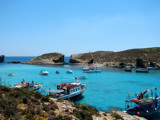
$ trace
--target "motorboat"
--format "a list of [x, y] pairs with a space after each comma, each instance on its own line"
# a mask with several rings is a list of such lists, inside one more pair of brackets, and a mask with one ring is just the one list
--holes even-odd
[[26, 82], [27, 83], [16, 84], [12, 87], [14, 88], [27, 88], [34, 91], [40, 89], [42, 86], [42, 84], [39, 84], [32, 81], [32, 83]]
[[10, 72], [8, 75], [9, 76], [14, 76], [14, 74]]
[[93, 67], [86, 67], [88, 68], [83, 68], [83, 72], [88, 73], [100, 73], [102, 71], [100, 70], [96, 67], [97, 68]]
[[58, 99], [67, 99], [81, 95], [82, 95], [86, 87], [86, 86], [85, 84], [81, 84], [78, 80], [76, 82], [70, 83], [64, 83], [57, 85], [57, 90], [53, 89], [50, 89], [46, 91], [48, 94], [48, 95]]
[[148, 70], [156, 70], [156, 68], [154, 67], [147, 67]]
[[44, 70], [40, 72], [40, 75], [48, 75], [49, 72], [45, 70]]
[[81, 76], [79, 77], [75, 77], [75, 79], [80, 80], [87, 79], [89, 78], [85, 76]]
[[72, 73], [72, 70], [69, 69], [65, 72], [69, 73]]
[[137, 71], [135, 72], [140, 73], [149, 73], [149, 70], [144, 68], [140, 68], [135, 70]]
[[149, 118], [154, 116], [154, 114], [157, 114], [159, 112], [160, 108], [160, 97], [158, 97], [157, 92], [156, 93], [157, 89], [156, 87], [152, 88], [146, 90], [133, 93], [128, 93], [128, 96], [125, 102], [126, 103], [125, 108], [125, 109], [128, 114], [141, 116], [149, 119]]

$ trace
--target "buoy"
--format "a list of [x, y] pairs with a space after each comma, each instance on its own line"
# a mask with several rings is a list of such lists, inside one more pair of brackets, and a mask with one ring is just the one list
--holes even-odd
[[137, 112], [137, 115], [140, 116], [140, 112]]
[[83, 93], [84, 92], [79, 93], [82, 95]]

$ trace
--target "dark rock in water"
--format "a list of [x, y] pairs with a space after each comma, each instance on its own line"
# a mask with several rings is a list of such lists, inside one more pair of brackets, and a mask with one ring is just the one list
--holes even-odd
[[60, 53], [47, 53], [49, 54], [44, 54], [33, 59], [27, 62], [23, 63], [24, 64], [32, 64], [47, 65], [62, 64], [64, 64], [64, 55]]
[[145, 68], [145, 65], [143, 60], [138, 58], [137, 60], [136, 58], [136, 67], [139, 68]]
[[10, 63], [14, 64], [18, 64], [22, 62], [19, 61], [11, 61], [13, 62], [8, 62], [10, 65]]
[[4, 55], [0, 55], [0, 62], [4, 62], [5, 55], [4, 57]]

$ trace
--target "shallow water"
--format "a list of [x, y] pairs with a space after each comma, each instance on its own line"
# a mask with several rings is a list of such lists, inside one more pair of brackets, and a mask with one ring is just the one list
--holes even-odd
[[[130, 92], [134, 92], [144, 90], [148, 88], [157, 87], [159, 92], [160, 88], [160, 72], [159, 70], [151, 71], [147, 74], [148, 73], [135, 73], [135, 71], [131, 72], [132, 73], [126, 72], [124, 72], [124, 69], [112, 68], [101, 68], [102, 72], [103, 73], [83, 73], [82, 68], [84, 67], [76, 66], [71, 66], [67, 65], [61, 66], [45, 66], [33, 65], [13, 64], [1, 63], [0, 66], [0, 78], [2, 79], [3, 83], [12, 85], [20, 83], [23, 77], [27, 83], [27, 81], [31, 82], [33, 80], [36, 82], [43, 84], [43, 90], [52, 89], [56, 89], [56, 85], [61, 83], [62, 82], [73, 82], [75, 81], [75, 77], [83, 76], [87, 76], [89, 78], [85, 80], [79, 80], [84, 84], [86, 84], [87, 88], [84, 93], [83, 95], [83, 99], [75, 102], [78, 103], [87, 103], [92, 106], [96, 107], [99, 110], [103, 111], [107, 111], [112, 107], [116, 107], [122, 109], [124, 109], [125, 105], [125, 99], [128, 94], [128, 90]], [[49, 75], [47, 76], [43, 76], [39, 75], [40, 70], [45, 70], [49, 71]], [[66, 71], [68, 69], [72, 69], [74, 73], [70, 74], [67, 74]], [[15, 74], [14, 76], [10, 77], [8, 75], [9, 71]], [[60, 70], [60, 74], [56, 74], [55, 72], [56, 70]], [[22, 63], [23, 62], [24, 62], [31, 58], [27, 57], [29, 58], [23, 59]], [[11, 59], [7, 58], [6, 60], [8, 61]]]

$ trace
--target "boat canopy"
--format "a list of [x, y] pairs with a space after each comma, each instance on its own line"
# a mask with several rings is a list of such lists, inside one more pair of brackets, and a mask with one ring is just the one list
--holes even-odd
[[60, 90], [50, 89], [51, 90], [46, 90], [46, 92], [50, 92], [56, 94], [56, 93], [60, 93], [64, 92], [64, 90]]

